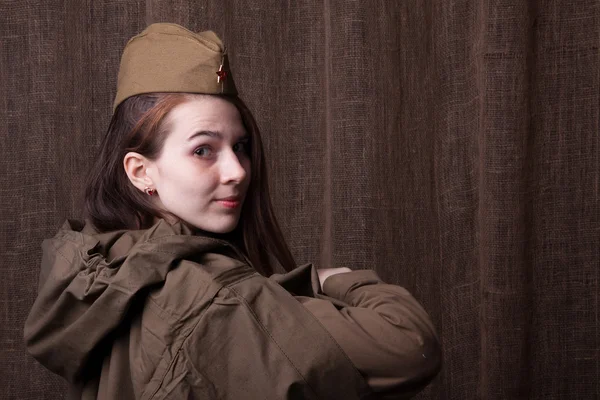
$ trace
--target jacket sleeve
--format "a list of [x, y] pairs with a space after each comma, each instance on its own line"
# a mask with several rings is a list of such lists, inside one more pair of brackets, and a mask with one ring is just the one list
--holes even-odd
[[323, 285], [322, 292], [313, 297], [305, 296], [297, 296], [298, 300], [316, 317], [341, 347], [356, 367], [365, 377], [372, 391], [381, 399], [399, 399], [410, 398], [425, 387], [437, 374], [441, 366], [441, 351], [437, 336], [429, 316], [407, 290], [399, 286], [384, 283], [373, 270], [358, 270], [330, 276]]

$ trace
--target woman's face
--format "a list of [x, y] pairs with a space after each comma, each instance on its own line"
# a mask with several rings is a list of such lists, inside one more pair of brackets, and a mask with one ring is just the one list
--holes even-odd
[[190, 96], [189, 100], [175, 107], [166, 118], [165, 127], [168, 134], [159, 157], [150, 163], [145, 172], [152, 180], [158, 194], [155, 198], [160, 207], [196, 228], [215, 233], [226, 233], [232, 231], [238, 224], [242, 207], [250, 181], [251, 167], [248, 137], [238, 110], [234, 105], [220, 98], [212, 96]]

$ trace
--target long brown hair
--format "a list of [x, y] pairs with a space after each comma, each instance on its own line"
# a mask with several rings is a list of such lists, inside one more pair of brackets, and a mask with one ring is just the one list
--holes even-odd
[[[167, 135], [163, 122], [168, 113], [176, 106], [186, 101], [188, 94], [180, 93], [150, 93], [131, 97], [122, 102], [115, 111], [101, 146], [99, 155], [90, 173], [85, 193], [85, 214], [100, 232], [124, 229], [148, 229], [156, 217], [165, 218], [165, 212], [156, 208], [146, 195], [133, 186], [126, 175], [123, 165], [124, 156], [132, 150], [152, 160], [158, 158]], [[263, 148], [259, 129], [250, 111], [240, 98], [232, 96], [218, 96], [235, 105], [240, 113], [244, 125], [250, 137], [251, 178], [238, 225], [231, 235], [256, 270], [264, 275], [269, 275], [275, 271], [274, 259], [287, 271], [292, 270], [296, 265], [276, 220], [270, 197]]]

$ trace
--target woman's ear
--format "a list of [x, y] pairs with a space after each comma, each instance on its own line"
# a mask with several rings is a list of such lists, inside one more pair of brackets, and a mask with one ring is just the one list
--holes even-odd
[[131, 183], [142, 192], [147, 188], [155, 189], [154, 183], [150, 176], [147, 174], [147, 170], [151, 165], [151, 161], [138, 153], [134, 152], [128, 152], [123, 159], [123, 165], [126, 173]]

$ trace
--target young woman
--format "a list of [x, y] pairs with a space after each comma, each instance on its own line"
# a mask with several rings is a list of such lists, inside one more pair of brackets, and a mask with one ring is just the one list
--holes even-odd
[[[113, 117], [87, 186], [85, 222], [68, 220], [54, 238], [44, 241], [40, 292], [24, 327], [28, 351], [49, 369], [69, 380], [71, 399], [392, 399], [407, 398], [419, 391], [439, 372], [441, 356], [437, 337], [427, 313], [403, 287], [383, 283], [374, 271], [333, 268], [316, 271], [311, 265], [297, 267], [277, 225], [270, 201], [260, 135], [253, 117], [237, 94], [220, 39], [212, 32], [193, 33], [175, 24], [154, 24], [128, 42], [122, 57]], [[280, 267], [288, 273], [273, 274]]]

